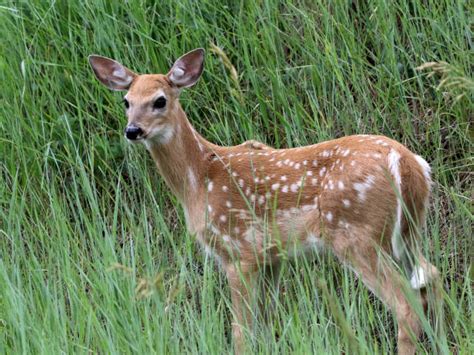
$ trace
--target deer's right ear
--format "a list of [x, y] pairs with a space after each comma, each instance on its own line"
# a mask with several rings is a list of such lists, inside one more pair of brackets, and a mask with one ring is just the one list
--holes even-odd
[[105, 57], [94, 55], [89, 55], [89, 61], [91, 66], [96, 76], [104, 85], [113, 90], [120, 91], [128, 90], [133, 80], [137, 75], [133, 72], [124, 66], [114, 60]]

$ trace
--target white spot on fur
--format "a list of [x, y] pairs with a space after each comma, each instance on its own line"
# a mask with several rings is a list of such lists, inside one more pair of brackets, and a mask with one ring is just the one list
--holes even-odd
[[317, 178], [313, 178], [311, 179], [311, 183], [313, 186], [317, 185], [318, 178], [317, 180]]
[[339, 190], [344, 190], [344, 184], [341, 180], [340, 182], [339, 180], [338, 185]]
[[301, 165], [300, 163], [296, 163], [294, 167], [295, 169], [299, 169]]
[[289, 192], [288, 191], [288, 187], [289, 186], [285, 185], [283, 186], [281, 191], [285, 193]]
[[347, 199], [343, 199], [342, 201], [344, 205], [346, 208], [349, 207], [350, 207], [350, 201]]
[[190, 186], [192, 191], [195, 191], [197, 187], [197, 182], [196, 177], [192, 169], [188, 167], [187, 172], [188, 177], [189, 185]]
[[369, 188], [373, 185], [374, 181], [374, 177], [370, 175], [371, 176], [367, 176], [366, 180], [362, 183], [354, 183], [353, 187], [358, 193], [359, 201], [364, 202], [366, 198], [366, 194]]
[[227, 220], [227, 216], [223, 215], [222, 214], [219, 218], [221, 222], [226, 222]]
[[230, 242], [231, 240], [230, 236], [228, 235], [223, 235], [223, 237], [222, 237], [225, 242]]
[[319, 174], [322, 178], [323, 177], [326, 171], [326, 167], [322, 167]]
[[316, 167], [318, 166], [318, 161], [317, 160], [313, 160], [312, 163], [313, 166]]
[[304, 211], [307, 212], [312, 210], [315, 209], [315, 206], [310, 204], [308, 205], [304, 205], [300, 208]]
[[225, 185], [222, 186], [222, 191], [227, 192], [228, 191], [228, 187]]
[[258, 238], [257, 234], [258, 234], [254, 227], [249, 227], [244, 233], [244, 239], [249, 243], [254, 244], [256, 243]]
[[244, 186], [244, 180], [243, 179], [239, 179], [238, 182], [240, 187], [243, 188]]
[[260, 195], [258, 199], [258, 202], [260, 205], [264, 203], [265, 201], [265, 197], [262, 195]]
[[232, 203], [230, 201], [226, 201], [226, 207], [231, 208], [232, 207]]
[[298, 190], [298, 185], [294, 183], [294, 184], [291, 185], [290, 188], [292, 192], [296, 193]]
[[208, 186], [208, 190], [210, 193], [213, 189], [214, 184], [213, 183], [212, 181], [209, 181]]
[[347, 231], [350, 227], [349, 223], [348, 223], [344, 220], [339, 220], [338, 223], [338, 227], [347, 229]]
[[333, 218], [333, 214], [331, 212], [327, 212], [326, 215], [326, 219], [329, 221], [327, 222], [332, 222]]
[[287, 177], [284, 175], [283, 176], [282, 175], [280, 179], [282, 180], [280, 181], [287, 181]]
[[240, 228], [238, 227], [234, 227], [234, 232], [235, 234], [239, 234], [240, 232]]
[[277, 190], [280, 186], [280, 184], [278, 183], [276, 183], [271, 186], [272, 190]]

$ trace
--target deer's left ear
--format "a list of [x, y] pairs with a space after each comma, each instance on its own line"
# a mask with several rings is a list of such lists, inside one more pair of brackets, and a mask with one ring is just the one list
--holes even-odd
[[199, 48], [187, 53], [181, 57], [176, 61], [171, 69], [167, 75], [168, 78], [173, 85], [179, 88], [183, 88], [192, 86], [197, 82], [201, 75], [203, 70], [204, 58], [205, 51], [201, 48]]
[[124, 66], [116, 61], [105, 57], [94, 55], [89, 55], [89, 61], [91, 66], [96, 76], [104, 85], [113, 90], [121, 91], [128, 90], [133, 80], [137, 75], [129, 69]]

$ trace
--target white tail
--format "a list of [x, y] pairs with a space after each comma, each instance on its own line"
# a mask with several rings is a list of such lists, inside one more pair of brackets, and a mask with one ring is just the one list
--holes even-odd
[[383, 255], [392, 256], [398, 263], [416, 259], [418, 264], [408, 263], [411, 287], [420, 289], [437, 276], [437, 270], [416, 252], [415, 238], [423, 221], [430, 188], [430, 165], [402, 145], [386, 137], [369, 135], [350, 136], [309, 146], [290, 149], [274, 149], [252, 140], [237, 146], [223, 147], [212, 144], [195, 132], [178, 101], [180, 90], [196, 83], [203, 69], [204, 52], [199, 48], [179, 58], [167, 75], [138, 75], [113, 60], [91, 55], [90, 62], [101, 82], [115, 90], [128, 90], [124, 100], [128, 116], [127, 139], [143, 142], [151, 154], [162, 176], [183, 205], [188, 227], [206, 251], [214, 255], [227, 275], [232, 292], [233, 310], [236, 318], [233, 327], [234, 340], [239, 353], [243, 350], [242, 327], [246, 325], [248, 314], [245, 305], [261, 266], [278, 264], [283, 254], [298, 255], [314, 249], [325, 248], [332, 250], [339, 260], [353, 269], [369, 288], [394, 310], [399, 324], [398, 353], [411, 354], [415, 352], [415, 342], [409, 333], [420, 334], [420, 322], [404, 294], [400, 275], [390, 263], [380, 261]]

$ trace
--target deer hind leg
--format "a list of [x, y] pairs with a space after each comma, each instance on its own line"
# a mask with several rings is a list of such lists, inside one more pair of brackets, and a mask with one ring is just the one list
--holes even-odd
[[419, 290], [423, 309], [429, 320], [435, 332], [437, 338], [442, 337], [444, 333], [443, 324], [443, 308], [442, 285], [439, 272], [435, 266], [430, 263], [420, 254], [419, 254], [416, 259], [410, 275], [410, 285], [415, 290]]
[[[333, 249], [335, 254], [341, 262], [351, 268], [366, 286], [389, 307], [390, 307], [395, 314], [398, 325], [398, 353], [404, 355], [415, 354], [416, 342], [421, 332], [421, 322], [412, 305], [413, 298], [404, 291], [402, 275], [393, 268], [383, 255], [382, 250], [373, 245], [373, 239], [362, 243], [360, 239], [355, 243], [351, 241], [351, 236], [345, 231], [333, 234]], [[415, 296], [422, 303], [419, 293], [411, 296]]]

